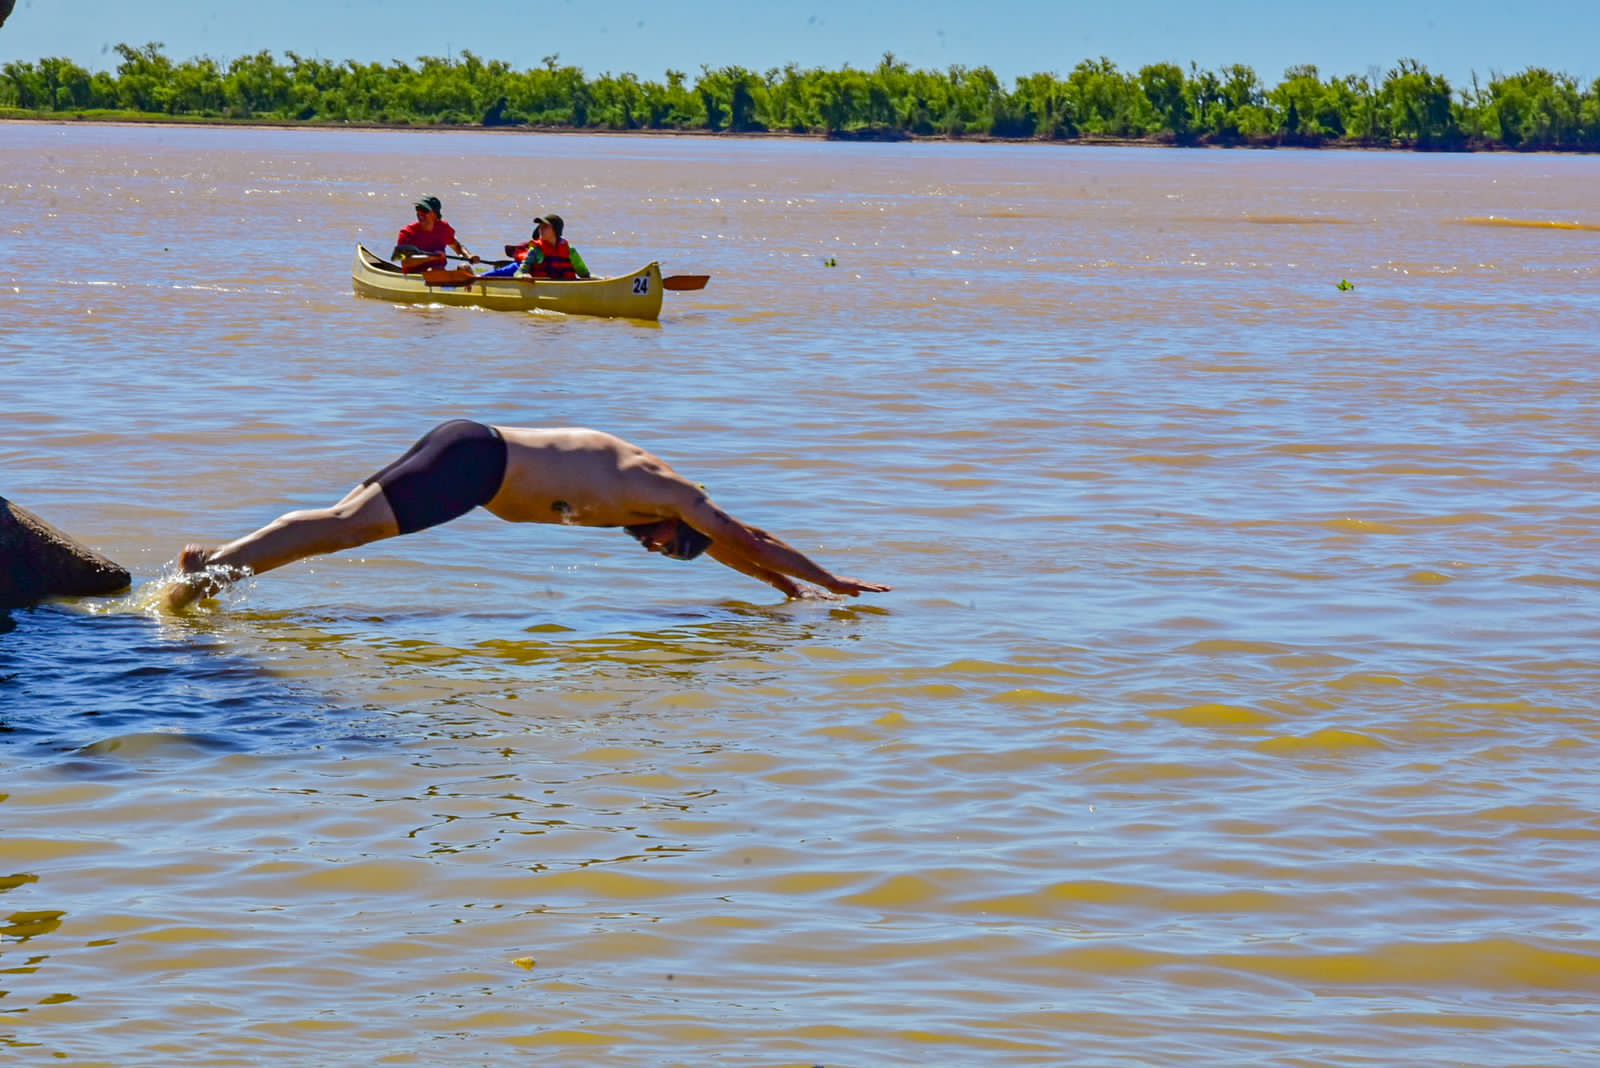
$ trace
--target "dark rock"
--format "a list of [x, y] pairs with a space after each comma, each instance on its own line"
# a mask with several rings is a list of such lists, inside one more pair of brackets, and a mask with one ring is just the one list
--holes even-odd
[[87, 596], [112, 594], [128, 588], [132, 578], [127, 570], [55, 529], [28, 511], [0, 497], [0, 608], [23, 607], [50, 596]]

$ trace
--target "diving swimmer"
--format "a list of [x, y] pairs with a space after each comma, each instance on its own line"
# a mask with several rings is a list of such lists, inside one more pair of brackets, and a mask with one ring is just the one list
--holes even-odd
[[182, 578], [163, 597], [174, 611], [214, 593], [231, 579], [269, 571], [307, 557], [347, 549], [446, 523], [480, 506], [505, 521], [623, 528], [647, 550], [685, 561], [705, 553], [726, 566], [771, 585], [791, 599], [808, 596], [797, 579], [845, 596], [888, 591], [891, 587], [835, 575], [773, 535], [737, 521], [710, 501], [705, 492], [651, 453], [610, 434], [586, 428], [515, 428], [454, 419], [429, 431], [406, 452], [329, 507], [289, 512], [251, 534], [219, 546], [187, 545], [179, 559]]

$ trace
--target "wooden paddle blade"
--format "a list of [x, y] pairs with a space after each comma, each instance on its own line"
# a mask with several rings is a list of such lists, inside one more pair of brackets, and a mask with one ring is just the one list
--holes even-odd
[[422, 278], [427, 286], [457, 286], [469, 284], [476, 280], [476, 276], [470, 269], [464, 268], [457, 269], [430, 269], [422, 272]]
[[705, 288], [709, 280], [709, 275], [672, 275], [663, 277], [662, 282], [664, 289], [677, 291], [698, 290]]

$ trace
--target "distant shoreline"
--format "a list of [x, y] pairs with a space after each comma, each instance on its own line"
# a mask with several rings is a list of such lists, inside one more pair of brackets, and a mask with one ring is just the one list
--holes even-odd
[[501, 135], [591, 135], [607, 137], [641, 137], [821, 141], [840, 143], [864, 143], [1037, 145], [1043, 147], [1120, 147], [1216, 150], [1272, 150], [1305, 151], [1338, 150], [1435, 154], [1596, 155], [1595, 151], [1578, 148], [1513, 149], [1497, 143], [1440, 147], [1341, 141], [1290, 144], [1270, 139], [1217, 142], [1179, 142], [1169, 137], [1119, 138], [1099, 136], [1068, 138], [1005, 137], [988, 134], [951, 135], [865, 132], [838, 134], [784, 131], [713, 131], [701, 129], [651, 128], [624, 129], [560, 126], [381, 123], [366, 121], [304, 121], [280, 119], [249, 119], [128, 113], [57, 112], [26, 114], [17, 109], [0, 109], [0, 123], [129, 126], [174, 126], [218, 128], [437, 133], [447, 132]]
[[670, 69], [663, 81], [607, 72], [593, 77], [553, 55], [525, 70], [469, 52], [379, 63], [259, 53], [222, 60], [206, 56], [175, 60], [155, 41], [139, 46], [117, 43], [115, 69], [92, 71], [62, 57], [7, 63], [0, 84], [0, 117], [283, 127], [503, 129], [539, 133], [637, 133], [860, 141], [1256, 148], [1340, 148], [1397, 151], [1600, 153], [1600, 80], [1589, 85], [1566, 73], [1534, 67], [1457, 87], [1415, 59], [1400, 58], [1387, 72], [1371, 66], [1365, 75], [1325, 75], [1314, 65], [1290, 65], [1276, 84], [1265, 84], [1249, 65], [1235, 63], [1212, 69], [1163, 61], [1125, 72], [1107, 57], [1083, 58], [1066, 75], [1042, 71], [1005, 83], [987, 66], [916, 69], [886, 52], [875, 68], [804, 68], [794, 63], [760, 72], [740, 66], [704, 67], [698, 77]]

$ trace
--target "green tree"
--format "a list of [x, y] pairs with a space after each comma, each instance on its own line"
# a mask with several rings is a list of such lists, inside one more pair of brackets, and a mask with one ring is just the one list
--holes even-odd
[[859, 73], [847, 67], [840, 72], [814, 71], [806, 80], [806, 95], [808, 106], [818, 117], [825, 133], [835, 135], [844, 131], [853, 123], [858, 106], [866, 97], [864, 82]]
[[709, 67], [703, 66], [701, 78], [697, 82], [695, 88], [706, 116], [706, 127], [713, 131], [722, 130], [727, 121], [729, 114], [727, 100]]
[[723, 67], [714, 71], [704, 66], [702, 76], [695, 86], [706, 112], [709, 127], [714, 130], [725, 128], [737, 132], [752, 131], [766, 128], [757, 117], [759, 95], [765, 92], [765, 84], [759, 76], [742, 67]]
[[1190, 72], [1184, 83], [1184, 95], [1192, 129], [1198, 139], [1215, 140], [1225, 121], [1226, 107], [1222, 92], [1222, 81], [1215, 72], [1201, 69], [1192, 63]]
[[769, 70], [764, 77], [765, 92], [758, 101], [758, 119], [767, 129], [781, 129], [796, 133], [807, 132], [819, 125], [819, 120], [810, 112], [806, 90], [807, 73], [801, 71], [796, 64], [790, 63], [780, 70]]
[[389, 70], [375, 63], [361, 64], [348, 60], [339, 71], [337, 111], [329, 114], [351, 121], [381, 121], [389, 107], [387, 94], [392, 81]]
[[608, 129], [623, 130], [637, 129], [644, 121], [647, 113], [645, 91], [634, 74], [615, 76], [605, 74], [592, 84], [591, 93], [593, 98], [592, 121], [597, 125]]
[[1007, 97], [998, 78], [988, 66], [981, 66], [963, 71], [956, 83], [958, 110], [966, 132], [985, 134], [996, 133], [996, 120], [1009, 117]]
[[1582, 97], [1575, 79], [1540, 68], [1531, 68], [1519, 74], [1491, 79], [1484, 123], [1508, 147], [1545, 149], [1578, 147], [1582, 140]]
[[125, 44], [119, 44], [114, 48], [123, 61], [117, 67], [119, 101], [122, 107], [143, 112], [168, 112], [173, 99], [172, 80], [173, 69], [171, 61], [164, 55], [162, 43], [153, 42], [136, 49]]
[[684, 72], [670, 69], [666, 73], [667, 82], [664, 86], [653, 82], [644, 84], [645, 106], [649, 116], [648, 127], [656, 129], [688, 129], [704, 125], [704, 111], [699, 106], [697, 96], [687, 88], [687, 77]]
[[226, 101], [223, 77], [215, 62], [208, 58], [186, 61], [176, 66], [171, 76], [169, 110], [175, 114], [218, 115], [225, 109]]
[[1185, 81], [1182, 69], [1171, 63], [1161, 63], [1146, 66], [1140, 70], [1138, 77], [1141, 90], [1153, 121], [1153, 127], [1147, 127], [1146, 132], [1164, 132], [1181, 144], [1191, 138], [1189, 104], [1185, 89]]
[[252, 55], [233, 59], [223, 80], [224, 106], [230, 115], [240, 118], [263, 116], [285, 117], [291, 103], [291, 81], [289, 71], [277, 64], [270, 52], [263, 50]]
[[1378, 94], [1378, 112], [1381, 123], [1386, 119], [1387, 133], [1395, 139], [1421, 147], [1442, 147], [1460, 143], [1461, 137], [1452, 102], [1450, 85], [1443, 76], [1431, 74], [1422, 63], [1413, 59], [1403, 59], [1389, 73]]
[[875, 70], [870, 73], [868, 85], [869, 100], [866, 121], [874, 127], [906, 132], [916, 117], [917, 110], [914, 75], [909, 66], [889, 52], [885, 52]]
[[1333, 86], [1323, 83], [1315, 65], [1293, 66], [1285, 72], [1283, 80], [1266, 95], [1272, 108], [1280, 118], [1280, 138], [1290, 144], [1315, 144], [1344, 135], [1344, 119], [1340, 96]]
[[1235, 136], [1248, 140], [1264, 139], [1274, 134], [1277, 128], [1277, 121], [1264, 90], [1255, 71], [1249, 65], [1233, 64], [1223, 68], [1221, 90], [1225, 111], [1224, 122]]
[[68, 59], [59, 57], [41, 59], [37, 66], [38, 77], [48, 98], [49, 107], [53, 110], [88, 107], [92, 98], [92, 83], [90, 75], [85, 69]]
[[1600, 79], [1596, 79], [1580, 99], [1579, 110], [1579, 120], [1580, 124], [1579, 141], [1581, 147], [1591, 151], [1600, 150]]
[[4, 82], [0, 84], [3, 93], [0, 97], [0, 103], [10, 106], [27, 109], [40, 109], [44, 107], [47, 93], [44, 81], [33, 63], [25, 61], [9, 61], [0, 68], [0, 72], [4, 77]]
[[1066, 87], [1053, 74], [1040, 73], [1018, 78], [1014, 99], [1019, 102], [1025, 117], [1031, 125], [1033, 136], [1043, 139], [1062, 139], [1075, 136], [1077, 131]]
[[1082, 60], [1065, 81], [1068, 106], [1082, 133], [1093, 136], [1127, 136], [1130, 132], [1133, 90], [1128, 81], [1109, 58], [1103, 57], [1097, 60]]

